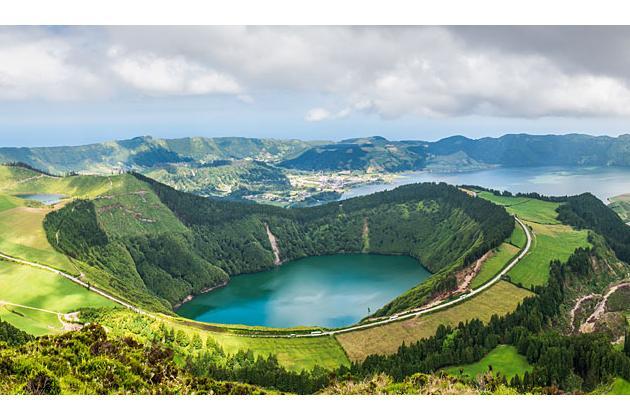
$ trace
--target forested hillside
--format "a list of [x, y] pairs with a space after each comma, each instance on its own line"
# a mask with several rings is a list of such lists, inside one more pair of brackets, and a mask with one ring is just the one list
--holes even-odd
[[[136, 173], [124, 176], [120, 189], [88, 201], [75, 201], [46, 217], [45, 226], [49, 240], [54, 247], [76, 259], [111, 275], [110, 287], [132, 300], [165, 312], [188, 296], [225, 283], [231, 275], [264, 270], [273, 267], [276, 260], [285, 261], [313, 255], [362, 252], [411, 255], [432, 271], [442, 273], [426, 282], [427, 286], [416, 293], [416, 302], [452, 286], [453, 278], [443, 274], [473, 261], [502, 242], [514, 229], [514, 221], [502, 208], [484, 200], [473, 198], [454, 187], [443, 184], [420, 184], [404, 186], [394, 190], [311, 208], [295, 209], [211, 199], [181, 192]], [[274, 254], [269, 235], [273, 235], [278, 245], [278, 253]]]

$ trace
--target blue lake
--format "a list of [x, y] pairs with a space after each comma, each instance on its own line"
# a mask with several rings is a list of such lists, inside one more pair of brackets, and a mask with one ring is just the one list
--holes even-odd
[[287, 263], [275, 269], [259, 273], [234, 276], [227, 286], [197, 297], [180, 307], [177, 312], [181, 316], [207, 322], [278, 327], [308, 326], [339, 327], [354, 323], [381, 307], [405, 291], [425, 280], [430, 274], [417, 260], [406, 256], [388, 256], [364, 254], [344, 254], [340, 255], [309, 257]]
[[497, 168], [477, 171], [456, 173], [414, 172], [406, 173], [395, 179], [394, 183], [384, 184], [376, 184], [360, 186], [345, 193], [341, 198], [344, 199], [394, 188], [401, 185], [422, 182], [444, 182], [456, 185], [466, 184], [471, 185], [476, 185], [499, 190], [507, 190], [514, 193], [519, 192], [538, 192], [545, 195], [574, 195], [589, 191], [607, 203], [608, 198], [625, 193], [630, 193], [630, 168], [598, 167], [535, 167], [533, 168]]

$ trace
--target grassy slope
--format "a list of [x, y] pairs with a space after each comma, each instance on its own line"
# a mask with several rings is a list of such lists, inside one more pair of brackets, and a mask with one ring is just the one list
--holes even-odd
[[[96, 321], [107, 327], [110, 333], [119, 336], [131, 335], [140, 341], [150, 341], [151, 336], [156, 332], [162, 323], [169, 329], [173, 328], [176, 332], [181, 330], [190, 337], [194, 334], [199, 334], [204, 344], [209, 336], [228, 353], [235, 353], [241, 350], [245, 351], [250, 350], [256, 355], [265, 355], [275, 354], [280, 364], [289, 369], [299, 371], [303, 369], [310, 369], [317, 365], [331, 369], [350, 364], [344, 351], [334, 338], [329, 336], [301, 338], [264, 338], [246, 337], [210, 331], [178, 322], [174, 319], [166, 317], [152, 318], [137, 314], [127, 310], [104, 311]], [[186, 352], [193, 351], [187, 347]]]
[[[494, 277], [514, 256], [518, 253], [519, 249], [510, 243], [502, 243], [495, 252], [483, 265], [479, 272], [474, 278], [471, 284], [471, 288], [475, 289], [482, 285]], [[520, 230], [522, 231], [519, 225], [516, 229]]]
[[613, 382], [613, 383], [610, 390], [609, 390], [608, 394], [613, 395], [630, 395], [630, 382], [621, 378], [616, 378]]
[[329, 336], [312, 338], [264, 338], [242, 337], [224, 334], [213, 334], [214, 338], [223, 348], [228, 353], [235, 353], [239, 350], [249, 349], [258, 355], [264, 355], [275, 354], [282, 365], [288, 369], [297, 370], [310, 369], [316, 365], [328, 368], [334, 368], [344, 365], [349, 365], [348, 360], [342, 348], [334, 338]]
[[590, 244], [587, 239], [589, 233], [585, 230], [578, 231], [566, 225], [547, 225], [530, 222], [526, 223], [531, 227], [534, 234], [534, 238], [531, 251], [527, 256], [508, 273], [514, 283], [519, 284], [519, 283], [528, 288], [538, 285], [544, 285], [548, 279], [549, 267], [550, 262], [556, 259], [562, 262], [566, 262], [575, 249], [579, 247], [590, 248]]
[[120, 177], [92, 176], [77, 176], [60, 178], [47, 176], [39, 174], [25, 168], [15, 167], [0, 166], [0, 191], [9, 194], [25, 194], [38, 193], [61, 194], [71, 197], [90, 198], [106, 193], [111, 187], [112, 181]]
[[498, 372], [510, 379], [516, 375], [522, 376], [527, 371], [531, 371], [533, 367], [528, 363], [526, 358], [518, 353], [515, 347], [506, 345], [499, 345], [478, 362], [473, 364], [458, 366], [453, 366], [445, 369], [446, 372], [452, 375], [461, 376], [460, 370], [463, 370], [463, 374], [473, 378], [480, 374], [486, 373], [491, 365], [493, 372]]
[[73, 274], [78, 274], [76, 269], [66, 256], [54, 250], [47, 240], [43, 226], [43, 218], [53, 209], [49, 207], [35, 208], [27, 207], [23, 205], [0, 212], [0, 251], [9, 255], [48, 265]]
[[[588, 234], [586, 230], [577, 231], [570, 227], [562, 224], [556, 219], [557, 214], [556, 210], [560, 203], [555, 203], [521, 197], [507, 197], [497, 196], [483, 190], [479, 196], [495, 203], [505, 206], [507, 211], [525, 221], [526, 225], [530, 226], [534, 235], [532, 247], [528, 255], [508, 273], [513, 282], [528, 288], [538, 285], [544, 285], [547, 281], [550, 261], [557, 259], [565, 263], [577, 247], [589, 248]], [[513, 244], [522, 243], [523, 239], [513, 234], [510, 240]]]
[[7, 304], [0, 304], [0, 319], [1, 319], [26, 332], [33, 335], [38, 336], [49, 334], [55, 334], [63, 332], [63, 327], [56, 314], [21, 307], [17, 307]]
[[40, 270], [26, 266], [0, 260], [0, 299], [10, 302], [58, 312], [68, 313], [85, 306], [94, 307], [114, 307], [115, 303], [72, 282], [51, 272]]
[[509, 243], [518, 248], [523, 248], [526, 244], [527, 240], [525, 234], [523, 230], [520, 226], [516, 226], [511, 236], [508, 241]]
[[[71, 196], [95, 197], [110, 188], [112, 184], [109, 179], [102, 177], [81, 177], [59, 178], [44, 176], [24, 168], [0, 166], [0, 251], [13, 256], [54, 267], [75, 275], [79, 274], [77, 268], [66, 256], [54, 250], [47, 240], [43, 227], [43, 218], [54, 208], [50, 206], [28, 207], [27, 202], [9, 194], [36, 193], [56, 193]], [[0, 260], [0, 300], [58, 312], [69, 312], [80, 307], [103, 307], [115, 305], [108, 300], [50, 272]], [[20, 328], [35, 335], [62, 332], [61, 326], [55, 314], [6, 305], [0, 311], [0, 317]]]
[[610, 198], [611, 203], [610, 208], [614, 210], [621, 218], [625, 223], [630, 223], [630, 193], [628, 194], [624, 194], [614, 197]]
[[345, 350], [351, 360], [363, 360], [368, 354], [393, 354], [403, 342], [411, 343], [433, 335], [440, 324], [455, 326], [460, 322], [477, 318], [487, 323], [493, 314], [501, 315], [513, 311], [520, 302], [532, 294], [505, 281], [500, 281], [485, 291], [462, 303], [438, 312], [373, 328], [337, 335], [337, 339]]
[[115, 178], [109, 191], [94, 201], [96, 208], [99, 224], [110, 237], [120, 237], [162, 233], [167, 232], [176, 233], [183, 233], [188, 230], [167, 207], [163, 205], [155, 194], [147, 185], [130, 175], [123, 175]]
[[480, 197], [505, 207], [510, 214], [514, 214], [524, 220], [547, 224], [559, 224], [560, 222], [556, 219], [557, 215], [557, 209], [561, 203], [556, 203], [523, 197], [508, 197], [498, 196], [486, 191], [482, 191], [477, 195]]

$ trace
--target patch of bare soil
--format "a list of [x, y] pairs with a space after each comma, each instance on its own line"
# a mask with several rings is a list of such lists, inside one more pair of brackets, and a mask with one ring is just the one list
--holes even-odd
[[63, 331], [76, 331], [80, 330], [83, 326], [79, 321], [79, 312], [74, 312], [72, 313], [62, 314], [58, 314], [58, 318], [62, 326]]
[[[607, 312], [606, 310], [609, 297], [617, 291], [619, 288], [630, 287], [630, 281], [626, 281], [624, 282], [611, 286], [597, 305], [591, 315], [587, 318], [585, 322], [580, 325], [579, 332], [584, 333], [590, 333], [598, 330], [598, 326], [601, 329], [603, 325], [610, 326], [610, 322], [616, 321], [609, 316], [603, 317], [607, 314], [612, 314], [612, 312]], [[601, 320], [601, 322], [597, 322]]]
[[457, 284], [458, 286], [454, 293], [462, 293], [468, 291], [470, 284], [482, 268], [483, 264], [493, 253], [493, 251], [488, 251], [488, 252], [478, 259], [478, 260], [456, 273]]

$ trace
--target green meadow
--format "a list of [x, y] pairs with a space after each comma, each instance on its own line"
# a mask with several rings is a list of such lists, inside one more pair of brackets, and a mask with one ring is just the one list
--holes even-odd
[[[499, 246], [483, 265], [478, 273], [471, 282], [471, 288], [475, 289], [481, 286], [490, 280], [517, 255], [520, 249], [509, 243], [504, 243]], [[518, 229], [522, 231], [519, 225]]]
[[497, 204], [504, 206], [508, 212], [524, 220], [530, 221], [543, 224], [561, 224], [557, 219], [557, 209], [561, 203], [550, 202], [524, 197], [508, 197], [498, 196], [486, 191], [480, 191], [478, 196]]
[[0, 300], [13, 303], [44, 309], [56, 312], [67, 313], [83, 307], [115, 307], [115, 303], [67, 279], [48, 271], [6, 261], [0, 259]]
[[588, 231], [584, 230], [577, 230], [565, 225], [546, 225], [529, 222], [525, 224], [530, 226], [534, 235], [532, 246], [530, 251], [508, 274], [513, 282], [527, 288], [540, 285], [544, 285], [547, 281], [549, 272], [549, 266], [552, 260], [559, 260], [562, 262], [566, 262], [576, 249], [580, 247], [588, 248], [591, 246], [588, 240]]
[[522, 377], [526, 371], [532, 371], [532, 366], [528, 363], [526, 358], [518, 353], [515, 347], [507, 345], [499, 345], [478, 362], [472, 364], [459, 366], [454, 366], [444, 369], [447, 373], [457, 376], [467, 376], [474, 378], [489, 371], [491, 366], [493, 372], [500, 373], [505, 376], [508, 380], [517, 375]]
[[52, 313], [26, 308], [19, 307], [4, 303], [0, 303], [0, 319], [1, 319], [26, 332], [33, 335], [38, 336], [49, 334], [55, 334], [63, 332], [63, 326], [59, 320], [57, 315]]
[[476, 318], [484, 322], [488, 322], [493, 314], [503, 315], [513, 311], [521, 301], [533, 293], [505, 281], [500, 281], [479, 294], [456, 305], [431, 313], [375, 327], [335, 335], [351, 361], [361, 361], [371, 354], [390, 354], [395, 353], [403, 342], [408, 344], [434, 335], [439, 325], [448, 325], [455, 327], [461, 322], [465, 322]]
[[[530, 228], [533, 235], [533, 241], [529, 253], [508, 273], [513, 283], [529, 288], [545, 284], [548, 278], [549, 264], [556, 259], [565, 263], [578, 247], [590, 248], [587, 230], [576, 230], [569, 226], [561, 224], [557, 219], [557, 207], [561, 204], [523, 197], [505, 197], [482, 191], [479, 196], [500, 205], [504, 206], [509, 213], [518, 216]], [[523, 233], [513, 233], [509, 241], [515, 246], [524, 245], [526, 240]]]

